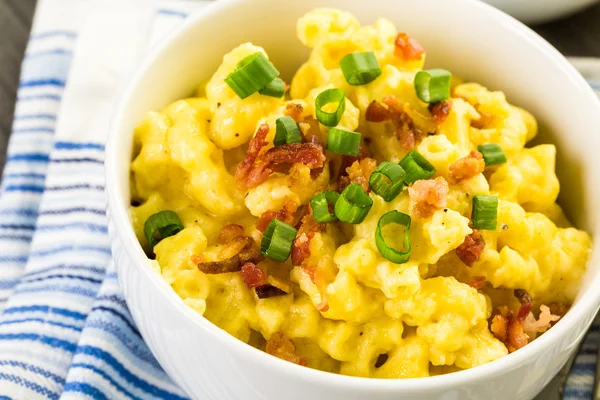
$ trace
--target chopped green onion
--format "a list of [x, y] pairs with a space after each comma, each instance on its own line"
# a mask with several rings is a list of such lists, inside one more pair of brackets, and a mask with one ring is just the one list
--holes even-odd
[[352, 224], [359, 224], [365, 219], [373, 204], [373, 200], [365, 193], [360, 185], [355, 183], [353, 183], [346, 187], [338, 199], [335, 205], [335, 215], [340, 221]]
[[278, 98], [281, 98], [285, 93], [285, 85], [282, 79], [277, 77], [264, 87], [258, 91], [262, 95]]
[[478, 146], [478, 150], [483, 156], [484, 161], [486, 166], [498, 165], [501, 164], [506, 163], [507, 159], [501, 147], [497, 144], [484, 144]]
[[144, 230], [145, 235], [152, 249], [153, 249], [156, 244], [166, 237], [172, 236], [184, 229], [184, 226], [176, 213], [169, 210], [164, 210], [152, 215], [145, 221]]
[[262, 53], [258, 52], [246, 57], [239, 62], [232, 73], [230, 73], [225, 79], [226, 84], [242, 99], [243, 99], [266, 87], [270, 83], [279, 75], [279, 72], [267, 58]]
[[405, 173], [403, 168], [399, 165], [388, 161], [384, 161], [374, 170], [369, 179], [369, 184], [374, 193], [380, 196], [387, 202], [391, 201], [403, 190]]
[[292, 246], [297, 233], [297, 231], [294, 227], [283, 222], [277, 219], [272, 219], [264, 232], [261, 244], [261, 254], [266, 257], [279, 262], [283, 262], [287, 260], [290, 255]]
[[274, 144], [275, 146], [292, 143], [298, 143], [302, 142], [302, 135], [298, 126], [294, 119], [288, 116], [284, 116], [276, 119], [276, 132], [274, 140]]
[[[409, 260], [411, 251], [410, 235], [411, 217], [408, 215], [395, 210], [393, 210], [383, 215], [379, 220], [376, 230], [375, 237], [376, 245], [382, 256], [388, 260], [398, 264], [406, 263]], [[404, 251], [397, 250], [387, 245], [382, 231], [385, 226], [390, 224], [397, 224], [405, 227], [403, 245], [404, 243]]]
[[480, 195], [473, 197], [472, 220], [474, 228], [486, 230], [495, 230], [497, 226], [497, 218], [498, 200], [497, 196]]
[[417, 151], [413, 150], [406, 155], [398, 164], [405, 170], [405, 176], [404, 180], [406, 184], [413, 183], [418, 180], [427, 179], [433, 175], [436, 171], [435, 167]]
[[340, 66], [347, 82], [351, 85], [363, 85], [371, 82], [381, 75], [382, 72], [380, 68], [377, 60], [373, 52], [354, 52], [343, 57], [340, 62]]
[[429, 103], [433, 103], [446, 100], [450, 97], [450, 91], [451, 73], [443, 69], [422, 70], [416, 74], [414, 82], [417, 97], [424, 102]]
[[310, 200], [310, 206], [313, 213], [313, 217], [316, 222], [325, 223], [331, 222], [337, 220], [335, 214], [330, 212], [330, 205], [333, 209], [340, 195], [339, 193], [330, 190], [326, 190], [321, 192], [314, 196]]
[[[345, 92], [341, 89], [333, 88], [325, 90], [318, 95], [315, 101], [315, 111], [317, 120], [322, 124], [329, 127], [334, 127], [339, 123], [345, 110], [346, 102]], [[337, 107], [335, 111], [331, 112], [325, 112], [322, 108], [331, 103], [337, 103]]]
[[351, 156], [357, 156], [360, 149], [360, 144], [361, 134], [357, 132], [353, 132], [335, 128], [329, 128], [327, 140], [326, 149], [334, 152]]

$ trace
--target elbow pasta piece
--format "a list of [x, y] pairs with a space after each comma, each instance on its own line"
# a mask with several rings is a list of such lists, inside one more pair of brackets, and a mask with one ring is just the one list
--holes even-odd
[[[537, 122], [530, 113], [509, 103], [503, 93], [452, 77], [450, 101], [431, 109], [415, 95], [414, 77], [423, 67], [425, 56], [407, 61], [396, 48], [397, 27], [384, 18], [364, 27], [348, 12], [324, 8], [311, 11], [298, 21], [297, 32], [301, 42], [312, 50], [309, 57], [292, 78], [289, 93], [280, 99], [254, 93], [242, 101], [224, 80], [244, 57], [265, 49], [246, 42], [225, 55], [219, 69], [196, 91], [198, 97], [175, 102], [160, 112], [150, 112], [135, 130], [131, 165], [132, 223], [139, 242], [147, 253], [157, 255], [149, 264], [192, 309], [237, 338], [264, 351], [270, 338], [285, 338], [291, 358], [308, 367], [346, 375], [377, 378], [414, 378], [453, 372], [490, 362], [507, 354], [507, 347], [490, 332], [489, 321], [500, 306], [515, 311], [521, 306], [513, 291], [520, 288], [533, 297], [535, 316], [541, 307], [556, 302], [568, 307], [576, 298], [593, 242], [586, 232], [572, 228], [556, 200], [560, 187], [554, 171], [556, 151], [553, 145], [524, 146], [537, 135]], [[448, 184], [447, 198], [417, 217], [417, 196], [409, 197], [409, 184], [389, 203], [369, 189], [372, 206], [363, 222], [353, 225], [336, 222], [313, 226], [305, 220], [311, 197], [324, 190], [342, 190], [345, 183], [341, 166], [355, 160], [327, 150], [323, 169], [312, 170], [301, 162], [271, 164], [275, 172], [266, 177], [258, 176], [250, 190], [241, 190], [234, 179], [235, 170], [247, 154], [251, 139], [263, 123], [269, 126], [262, 152], [273, 147], [277, 118], [291, 114], [299, 122], [302, 133], [326, 142], [328, 128], [315, 122], [315, 97], [327, 88], [340, 88], [346, 93], [346, 109], [337, 127], [361, 133], [361, 145], [379, 165], [383, 161], [398, 162], [414, 148], [437, 169], [431, 179], [448, 182], [450, 166], [482, 144], [499, 143], [507, 157], [506, 164], [486, 167], [483, 173]], [[198, 262], [224, 261], [242, 253], [221, 231], [225, 225], [236, 224], [259, 246], [264, 236], [256, 226], [263, 213], [279, 211], [292, 201], [297, 207], [292, 224], [307, 234], [284, 263], [255, 256], [256, 265], [263, 273], [267, 283], [286, 289], [274, 296], [260, 299], [252, 286], [262, 278], [254, 267], [238, 272], [206, 274], [198, 270]], [[410, 235], [412, 251], [408, 261], [399, 265], [381, 256], [374, 237], [381, 216], [393, 210], [412, 216]], [[350, 52], [373, 52], [383, 73], [367, 85], [349, 86], [338, 63]], [[165, 209], [176, 212], [185, 228], [149, 249], [143, 225], [150, 216]], [[473, 231], [471, 216], [474, 195], [498, 195], [497, 229]], [[400, 249], [405, 228], [391, 223], [383, 231], [388, 245]], [[466, 259], [462, 256], [476, 239], [478, 259]], [[366, 120], [367, 108], [375, 100], [374, 113]], [[252, 164], [258, 174], [264, 157]]]

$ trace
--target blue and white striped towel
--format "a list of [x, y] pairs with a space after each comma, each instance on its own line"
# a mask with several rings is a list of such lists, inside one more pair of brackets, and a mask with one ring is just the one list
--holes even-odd
[[[150, 44], [182, 21], [191, 11], [205, 6], [207, 2], [150, 2], [145, 0], [40, 0], [22, 71], [14, 122], [0, 193], [0, 369], [0, 399], [38, 399], [186, 398], [164, 373], [143, 341], [130, 316], [111, 263], [105, 216], [104, 178], [103, 173], [104, 143], [112, 108], [124, 77], [133, 70]], [[595, 361], [590, 356], [598, 346], [599, 328], [595, 326], [568, 382], [568, 399], [589, 399]]]

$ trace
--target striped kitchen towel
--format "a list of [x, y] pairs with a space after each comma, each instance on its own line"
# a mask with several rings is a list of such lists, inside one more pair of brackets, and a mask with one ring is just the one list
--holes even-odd
[[[192, 11], [206, 6], [206, 2], [129, 0], [39, 0], [32, 33], [23, 64], [13, 127], [0, 193], [0, 370], [0, 399], [78, 399], [83, 398], [106, 399], [181, 399], [186, 397], [164, 373], [143, 341], [129, 313], [112, 264], [106, 227], [103, 164], [105, 139], [112, 110], [123, 80], [136, 66], [150, 44], [178, 25]], [[599, 328], [595, 326], [589, 335], [567, 383], [567, 399], [589, 399], [593, 380]]]

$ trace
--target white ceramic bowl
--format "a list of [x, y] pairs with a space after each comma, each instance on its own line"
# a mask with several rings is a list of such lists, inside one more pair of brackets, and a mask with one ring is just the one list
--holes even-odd
[[541, 23], [568, 16], [582, 10], [599, 0], [482, 0], [512, 15], [525, 23]]
[[385, 16], [418, 39], [428, 52], [428, 65], [447, 68], [456, 74], [505, 91], [511, 101], [532, 111], [546, 128], [541, 140], [558, 144], [558, 173], [563, 185], [561, 202], [575, 223], [593, 234], [598, 230], [600, 187], [597, 183], [600, 160], [596, 152], [600, 127], [600, 104], [584, 80], [558, 52], [537, 35], [515, 20], [481, 2], [473, 0], [372, 0], [368, 1], [324, 0], [283, 1], [279, 0], [221, 0], [189, 19], [179, 30], [155, 48], [133, 77], [116, 111], [107, 148], [106, 164], [110, 235], [120, 280], [131, 312], [143, 336], [164, 369], [192, 397], [198, 399], [284, 399], [289, 400], [424, 399], [530, 399], [545, 385], [573, 352], [591, 322], [600, 302], [600, 279], [597, 244], [580, 294], [572, 310], [547, 333], [524, 348], [499, 360], [473, 369], [436, 377], [400, 380], [376, 380], [329, 374], [288, 363], [266, 354], [235, 339], [187, 307], [163, 279], [153, 270], [137, 241], [129, 221], [129, 168], [134, 128], [147, 111], [159, 109], [171, 102], [190, 94], [195, 87], [214, 72], [225, 53], [242, 42], [249, 41], [264, 46], [285, 78], [289, 78], [308, 54], [295, 36], [297, 18], [311, 9], [325, 5], [349, 10], [364, 23], [373, 23], [377, 17]]

